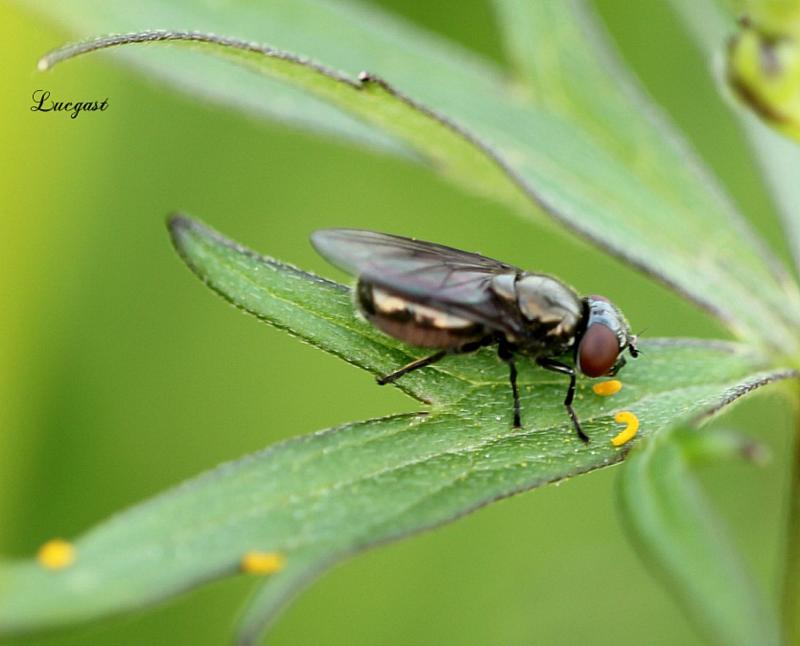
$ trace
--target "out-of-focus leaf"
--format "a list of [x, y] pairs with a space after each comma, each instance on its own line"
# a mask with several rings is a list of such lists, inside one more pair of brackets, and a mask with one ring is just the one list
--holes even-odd
[[[286, 599], [330, 565], [359, 551], [447, 522], [497, 499], [618, 462], [627, 452], [609, 442], [620, 430], [613, 417], [619, 409], [633, 411], [640, 421], [642, 439], [686, 416], [709, 415], [755, 387], [795, 374], [790, 371], [761, 371], [758, 355], [737, 344], [683, 340], [652, 340], [643, 345], [644, 356], [623, 369], [624, 389], [613, 397], [597, 397], [581, 379], [575, 406], [593, 442], [586, 446], [575, 435], [562, 404], [566, 381], [525, 361], [519, 361], [524, 430], [512, 429], [507, 369], [489, 349], [472, 356], [456, 356], [402, 379], [399, 384], [416, 397], [434, 402], [426, 411], [352, 424], [279, 444], [262, 452], [221, 467], [108, 520], [75, 541], [77, 559], [70, 568], [48, 572], [33, 561], [5, 563], [0, 568], [0, 632], [22, 631], [89, 619], [142, 606], [238, 571], [242, 555], [253, 549], [283, 554], [287, 566], [269, 580], [243, 623], [242, 642], [251, 642]], [[204, 282], [231, 302], [263, 320], [374, 373], [392, 370], [417, 352], [381, 334], [355, 315], [347, 288], [247, 250], [192, 220], [177, 216], [171, 222], [172, 239], [183, 258]]]
[[[181, 50], [162, 51], [157, 54], [140, 50], [120, 51], [119, 56], [125, 63], [173, 88], [196, 96], [207, 102], [234, 108], [258, 117], [277, 120], [292, 126], [343, 138], [368, 147], [398, 154], [409, 154], [408, 150], [385, 134], [363, 123], [326, 102], [283, 83], [265, 78], [254, 84], [253, 75], [246, 70], [232, 67], [224, 61], [210, 58], [201, 58]], [[270, 11], [265, 13], [253, 5], [226, 6], [221, 11], [208, 2], [187, 2], [183, 9], [178, 3], [146, 0], [135, 5], [96, 0], [56, 3], [37, 0], [22, 0], [18, 4], [32, 9], [45, 18], [53, 19], [74, 34], [121, 33], [155, 28], [181, 27], [216, 33], [228, 33], [256, 40], [262, 39], [264, 32], [287, 32], [287, 24], [302, 19], [299, 3], [307, 1], [274, 3]]]
[[[474, 154], [488, 151], [512, 176], [514, 184], [545, 211], [568, 228], [669, 285], [717, 316], [735, 333], [780, 353], [794, 353], [797, 344], [792, 330], [800, 321], [800, 302], [796, 285], [785, 280], [785, 272], [735, 213], [729, 201], [705, 175], [690, 170], [696, 167], [683, 144], [665, 143], [690, 169], [675, 186], [660, 178], [662, 153], [651, 148], [639, 149], [635, 167], [599, 141], [591, 126], [538, 103], [524, 87], [509, 85], [496, 69], [380, 13], [345, 3], [293, 0], [291, 11], [282, 0], [258, 6], [226, 6], [226, 18], [176, 0], [172, 16], [163, 15], [159, 28], [184, 28], [187, 24], [205, 29], [213, 22], [213, 33], [240, 35], [315, 58], [333, 69], [346, 69], [350, 76], [365, 68], [391, 81], [394, 87], [469, 131], [482, 142]], [[118, 9], [117, 2], [89, 2], [81, 12], [119, 17], [114, 28], [118, 32], [132, 23], [129, 11]], [[626, 139], [631, 114], [653, 109], [646, 101], [630, 100], [628, 111], [616, 115], [613, 132], [604, 139]], [[483, 192], [495, 182], [491, 173], [488, 178], [450, 175], [468, 189]], [[369, 111], [359, 106], [358, 115], [376, 125], [391, 109], [371, 104]], [[515, 192], [491, 193], [513, 205], [518, 212], [534, 212]], [[45, 11], [62, 12], [36, 0], [19, 0]], [[666, 140], [679, 136], [662, 121], [658, 127]], [[390, 132], [413, 147], [420, 143], [393, 128]], [[430, 158], [430, 146], [425, 146], [423, 156]], [[349, 111], [355, 105], [336, 103]], [[235, 20], [248, 23], [234, 29]], [[570, 55], [557, 49], [557, 56]], [[452, 169], [453, 160], [442, 168]]]
[[[594, 143], [612, 154], [667, 202], [692, 206], [699, 212], [721, 218], [728, 233], [746, 238], [759, 250], [783, 282], [787, 280], [784, 271], [754, 235], [711, 174], [667, 117], [655, 107], [633, 76], [620, 60], [596, 18], [581, 0], [565, 0], [561, 2], [527, 2], [523, 0], [494, 0], [510, 56], [522, 81], [530, 85], [535, 101], [560, 114], [569, 115]], [[652, 212], [648, 208], [646, 218], [652, 218]], [[794, 287], [787, 287], [788, 291], [794, 295]]]
[[[781, 135], [766, 125], [750, 111], [743, 108], [734, 100], [729, 100], [729, 104], [738, 116], [754, 150], [757, 161], [772, 193], [787, 235], [787, 239], [797, 267], [800, 271], [800, 171], [800, 144]], [[709, 73], [713, 75], [724, 95], [728, 95], [727, 87], [724, 83], [721, 60], [728, 40], [739, 31], [732, 15], [722, 10], [714, 0], [671, 0], [672, 5], [683, 20], [698, 46], [705, 54], [709, 62]]]
[[212, 53], [271, 77], [285, 81], [327, 100], [404, 141], [421, 153], [443, 173], [464, 184], [471, 184], [476, 191], [499, 198], [522, 207], [526, 202], [519, 188], [519, 180], [507, 169], [490, 148], [444, 118], [431, 112], [400, 93], [381, 79], [363, 73], [356, 80], [305, 59], [260, 45], [213, 35], [190, 32], [168, 32], [156, 31], [103, 38], [67, 47], [47, 55], [40, 62], [40, 68], [47, 69], [66, 59], [97, 50], [126, 44], [165, 43]]
[[727, 646], [776, 645], [781, 643], [780, 630], [774, 610], [749, 574], [722, 523], [705, 497], [692, 471], [692, 464], [706, 459], [746, 455], [753, 449], [752, 442], [724, 433], [706, 433], [679, 425], [641, 444], [627, 460], [618, 482], [623, 519], [646, 563], [663, 579], [700, 631], [712, 642]]

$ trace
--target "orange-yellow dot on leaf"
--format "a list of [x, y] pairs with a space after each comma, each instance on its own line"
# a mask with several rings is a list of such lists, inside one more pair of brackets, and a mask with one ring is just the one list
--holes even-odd
[[242, 557], [240, 565], [242, 571], [247, 573], [264, 575], [276, 573], [282, 570], [285, 565], [285, 559], [282, 554], [275, 552], [249, 551]]
[[40, 565], [47, 569], [54, 570], [59, 570], [68, 567], [75, 561], [76, 555], [76, 550], [72, 544], [62, 539], [54, 539], [47, 542], [41, 546], [37, 553], [37, 559]]
[[621, 381], [614, 379], [597, 383], [592, 386], [592, 389], [595, 394], [599, 396], [610, 396], [619, 392], [622, 387]]
[[623, 430], [611, 440], [613, 446], [618, 447], [623, 445], [628, 442], [637, 434], [639, 427], [639, 419], [632, 411], [621, 411], [614, 416], [617, 423], [625, 423], [627, 427]]

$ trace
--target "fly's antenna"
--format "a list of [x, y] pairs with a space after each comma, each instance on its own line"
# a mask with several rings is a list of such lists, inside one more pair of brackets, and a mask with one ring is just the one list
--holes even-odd
[[642, 330], [633, 336], [628, 345], [630, 354], [633, 358], [637, 358], [640, 355], [644, 354], [643, 351], [638, 348], [638, 341], [648, 328], [643, 328]]

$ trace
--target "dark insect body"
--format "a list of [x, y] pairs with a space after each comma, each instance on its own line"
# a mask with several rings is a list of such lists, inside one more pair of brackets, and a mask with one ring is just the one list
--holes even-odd
[[[435, 353], [415, 361], [377, 380], [380, 385], [392, 382], [412, 371], [432, 364], [447, 355], [471, 352], [488, 345], [497, 345], [499, 357], [509, 365], [514, 405], [514, 427], [521, 427], [520, 409], [515, 354], [531, 357], [542, 368], [569, 376], [569, 383], [564, 403], [579, 438], [588, 441], [572, 405], [575, 393], [576, 369], [588, 377], [614, 375], [625, 363], [624, 350], [637, 357], [636, 339], [622, 313], [606, 298], [594, 295], [581, 298], [573, 289], [552, 276], [534, 273], [479, 255], [428, 242], [365, 230], [347, 229], [323, 229], [312, 233], [311, 241], [318, 252], [336, 266], [358, 277], [356, 297], [359, 308], [368, 321], [385, 333], [412, 345], [438, 349]], [[574, 366], [558, 359], [571, 352]]]

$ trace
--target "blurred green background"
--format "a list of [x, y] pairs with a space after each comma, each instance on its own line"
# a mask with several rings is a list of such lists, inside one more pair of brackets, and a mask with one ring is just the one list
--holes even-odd
[[[378, 389], [369, 375], [297, 342], [224, 304], [187, 271], [170, 247], [163, 220], [168, 211], [183, 209], [251, 247], [327, 275], [338, 277], [307, 244], [308, 233], [323, 225], [367, 227], [435, 240], [559, 275], [582, 291], [606, 293], [647, 336], [724, 336], [721, 328], [662, 288], [565, 235], [519, 220], [503, 207], [464, 194], [422, 167], [213, 107], [142, 78], [103, 55], [79, 60], [43, 78], [34, 66], [41, 53], [76, 37], [4, 2], [0, 7], [3, 100], [0, 139], [0, 553], [5, 557], [27, 556], [51, 536], [72, 537], [105, 517], [207, 468], [283, 439], [347, 421], [415, 409], [418, 405], [391, 389]], [[271, 644], [685, 644], [699, 641], [670, 599], [649, 575], [625, 539], [616, 515], [613, 468], [496, 504], [444, 528], [363, 555], [328, 574], [290, 606], [273, 631]], [[704, 72], [705, 66], [662, 1], [601, 0], [596, 4], [623, 52], [651, 92], [683, 127], [759, 230], [779, 249], [782, 241], [773, 212], [739, 132]], [[713, 424], [743, 429], [771, 446], [774, 461], [764, 470], [730, 463], [704, 472], [705, 481], [766, 590], [776, 592], [792, 411], [775, 391], [754, 396]], [[27, 644], [217, 644], [229, 641], [233, 617], [256, 581], [244, 577], [213, 585], [152, 610], [42, 636], [7, 641]], [[489, 1], [466, 0], [460, 4], [378, 0], [374, 2], [503, 64], [504, 58]], [[31, 93], [44, 86], [57, 96], [85, 99], [109, 97], [109, 110], [77, 118], [29, 111]]]

